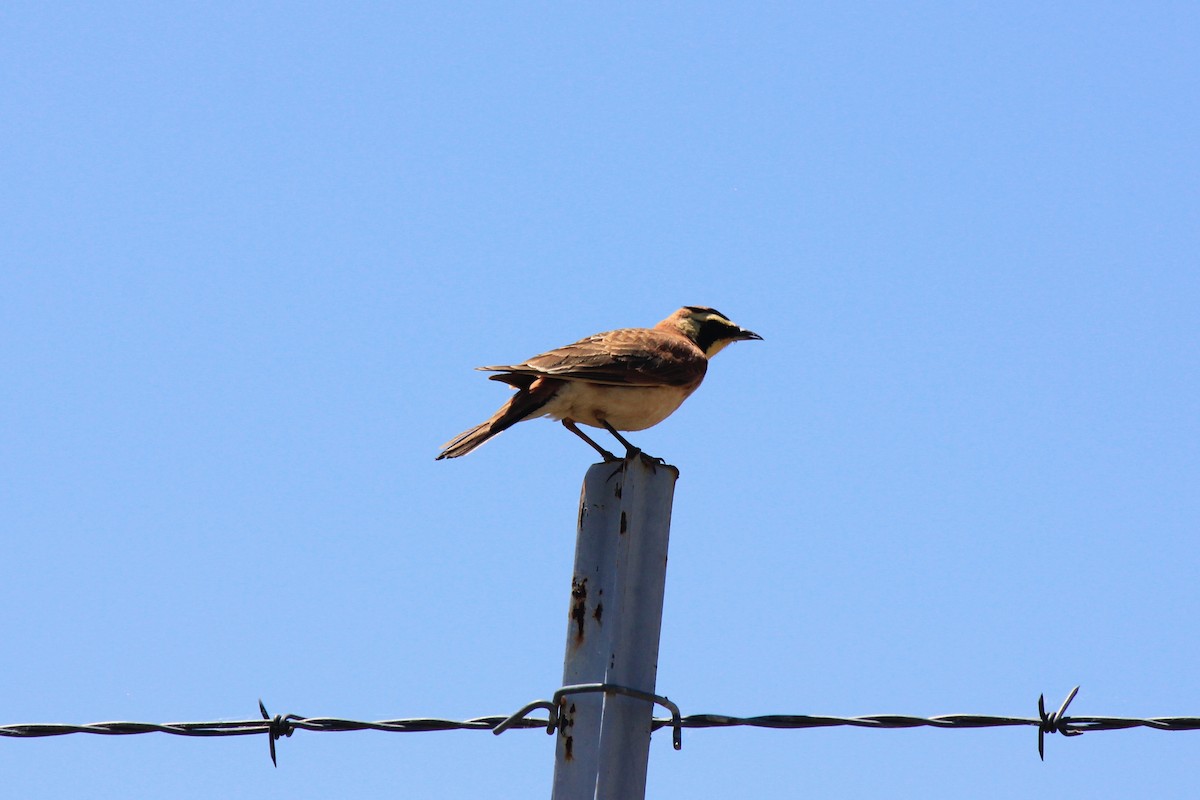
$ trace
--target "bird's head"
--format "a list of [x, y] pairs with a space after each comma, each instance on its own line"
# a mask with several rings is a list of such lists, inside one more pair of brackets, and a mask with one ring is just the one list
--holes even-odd
[[762, 336], [742, 328], [713, 308], [694, 306], [684, 306], [655, 327], [677, 331], [691, 340], [710, 358], [731, 342], [745, 340], [761, 340]]

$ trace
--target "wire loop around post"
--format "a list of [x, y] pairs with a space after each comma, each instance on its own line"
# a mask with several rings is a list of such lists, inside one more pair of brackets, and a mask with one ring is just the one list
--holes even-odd
[[598, 692], [620, 694], [664, 706], [671, 714], [672, 738], [674, 750], [681, 750], [682, 717], [677, 705], [664, 696], [614, 684], [602, 683], [578, 684], [561, 687], [554, 695], [554, 702], [557, 708], [563, 696], [570, 694]]
[[528, 704], [498, 724], [493, 730], [493, 734], [498, 735], [507, 730], [534, 710], [542, 707], [548, 711], [547, 732], [552, 734], [559, 725], [561, 701], [566, 695], [588, 693], [607, 693], [624, 695], [663, 706], [671, 713], [672, 741], [675, 750], [681, 750], [682, 716], [677, 705], [664, 696], [614, 684], [602, 683], [565, 685], [554, 693], [552, 700], [537, 700]]
[[547, 710], [549, 715], [547, 722], [547, 734], [553, 734], [558, 724], [558, 704], [545, 700], [535, 700], [508, 717], [494, 727], [492, 731], [494, 735], [500, 735], [537, 708], [543, 708]]

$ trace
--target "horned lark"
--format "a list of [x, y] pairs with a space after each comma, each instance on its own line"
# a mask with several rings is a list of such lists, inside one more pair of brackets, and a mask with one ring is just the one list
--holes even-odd
[[607, 461], [616, 459], [577, 427], [577, 423], [606, 429], [632, 453], [637, 451], [618, 431], [639, 431], [657, 424], [673, 413], [704, 379], [709, 359], [733, 341], [762, 339], [759, 335], [740, 327], [712, 308], [686, 305], [652, 328], [627, 328], [597, 334], [514, 365], [479, 367], [482, 371], [497, 372], [489, 378], [511, 385], [518, 390], [490, 419], [466, 431], [447, 443], [437, 459], [463, 456], [518, 422], [543, 416], [557, 420], [599, 452]]

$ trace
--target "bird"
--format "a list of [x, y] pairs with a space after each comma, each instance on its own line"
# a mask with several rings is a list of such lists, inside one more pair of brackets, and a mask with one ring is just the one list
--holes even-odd
[[762, 340], [762, 336], [743, 328], [712, 307], [684, 306], [651, 328], [624, 328], [596, 334], [516, 364], [478, 367], [480, 371], [495, 372], [488, 379], [508, 384], [518, 391], [486, 421], [467, 430], [446, 443], [435, 460], [462, 457], [518, 422], [541, 417], [557, 420], [601, 454], [605, 461], [619, 460], [579, 429], [578, 424], [605, 429], [625, 447], [629, 456], [641, 452], [619, 433], [646, 429], [666, 419], [702, 383], [710, 358], [734, 341]]

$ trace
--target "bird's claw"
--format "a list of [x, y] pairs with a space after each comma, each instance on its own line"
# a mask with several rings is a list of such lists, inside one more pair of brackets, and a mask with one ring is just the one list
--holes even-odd
[[652, 472], [657, 473], [657, 468], [661, 466], [669, 466], [665, 459], [647, 454], [639, 450], [637, 450], [635, 454], [641, 458], [641, 460], [651, 468]]
[[651, 456], [647, 454], [642, 454], [643, 459], [645, 460], [653, 466], [668, 466], [668, 464], [664, 458], [655, 456]]

